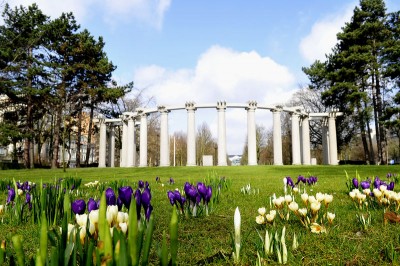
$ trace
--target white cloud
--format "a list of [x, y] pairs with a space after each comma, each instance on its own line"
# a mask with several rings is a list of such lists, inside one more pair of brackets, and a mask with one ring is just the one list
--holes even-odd
[[[294, 75], [284, 66], [280, 65], [268, 57], [263, 57], [254, 51], [248, 52], [240, 52], [219, 46], [213, 46], [200, 56], [195, 69], [182, 69], [171, 71], [155, 65], [140, 68], [135, 71], [133, 79], [137, 88], [146, 88], [146, 93], [156, 98], [157, 104], [170, 106], [181, 105], [188, 101], [193, 101], [199, 104], [211, 104], [223, 100], [229, 103], [245, 103], [251, 100], [255, 100], [261, 105], [285, 104], [296, 89]], [[247, 118], [245, 109], [228, 109], [226, 112], [228, 153], [233, 154], [241, 153], [247, 132]], [[199, 109], [196, 114], [196, 124], [199, 125], [207, 121], [215, 138], [217, 134], [217, 120], [216, 111], [203, 112]], [[186, 131], [186, 111], [177, 111], [170, 114], [170, 132], [179, 131]], [[257, 124], [261, 124], [268, 128], [272, 125], [272, 117], [269, 110], [256, 110]]]
[[170, 5], [172, 0], [117, 0], [119, 1], [111, 0], [105, 0], [105, 11], [106, 9], [105, 18], [107, 21], [112, 23], [116, 20], [128, 20], [135, 19], [140, 22], [150, 25], [158, 29], [161, 29], [165, 12], [167, 11]]
[[[136, 20], [137, 21], [158, 29], [162, 29], [163, 20], [165, 12], [168, 10], [172, 0], [98, 0], [70, 0], [66, 1], [44, 0], [11, 0], [7, 2], [12, 7], [21, 5], [26, 6], [36, 3], [45, 14], [54, 17], [59, 17], [62, 12], [73, 12], [78, 22], [81, 23], [91, 19], [95, 19], [98, 17], [103, 18], [105, 22], [114, 25], [122, 21]], [[98, 9], [102, 12], [102, 14], [98, 13]], [[96, 9], [96, 14], [92, 11]]]
[[140, 88], [148, 88], [148, 92], [156, 96], [158, 104], [179, 104], [185, 101], [194, 101], [198, 103], [213, 103], [221, 100], [225, 100], [231, 102], [246, 102], [250, 100], [256, 100], [261, 104], [266, 104], [283, 103], [287, 101], [287, 93], [294, 89], [294, 77], [286, 67], [278, 64], [268, 57], [262, 57], [256, 52], [239, 52], [226, 48], [218, 46], [213, 46], [200, 56], [195, 69], [181, 69], [174, 71], [169, 71], [159, 66], [151, 66], [143, 67], [135, 71], [134, 78], [136, 86]]
[[355, 4], [349, 4], [342, 12], [330, 15], [321, 20], [316, 22], [312, 27], [311, 32], [301, 40], [299, 47], [301, 54], [305, 60], [310, 63], [314, 62], [316, 60], [325, 61], [325, 54], [330, 53], [332, 49], [337, 42], [336, 34], [341, 31], [341, 29], [351, 18]]
[[88, 13], [90, 10], [90, 5], [97, 4], [95, 0], [84, 0], [86, 1], [78, 0], [59, 1], [49, 0], [34, 0], [36, 1], [28, 0], [9, 0], [8, 3], [11, 8], [22, 5], [26, 7], [35, 3], [37, 4], [39, 8], [44, 14], [52, 17], [53, 18], [59, 17], [62, 13], [73, 12], [74, 15], [78, 22], [78, 24], [86, 18], [90, 16]]

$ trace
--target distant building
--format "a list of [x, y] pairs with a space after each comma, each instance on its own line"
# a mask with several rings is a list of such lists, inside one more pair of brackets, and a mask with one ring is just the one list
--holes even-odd
[[241, 163], [242, 155], [228, 155], [228, 159], [230, 160], [232, 166], [239, 166]]

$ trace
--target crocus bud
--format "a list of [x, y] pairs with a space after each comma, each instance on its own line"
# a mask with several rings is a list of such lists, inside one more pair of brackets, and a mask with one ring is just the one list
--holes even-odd
[[94, 210], [90, 212], [89, 215], [89, 219], [91, 223], [96, 224], [98, 223], [99, 219], [99, 210]]
[[82, 227], [86, 228], [87, 221], [88, 215], [86, 214], [76, 214], [76, 221], [79, 226]]
[[89, 213], [94, 210], [97, 210], [98, 209], [98, 205], [96, 201], [92, 198], [91, 197], [88, 201], [87, 205], [88, 211]]
[[112, 205], [116, 205], [116, 197], [114, 192], [112, 188], [109, 187], [105, 192], [106, 198], [106, 202], [107, 206]]
[[118, 189], [119, 196], [118, 196], [119, 198], [127, 209], [129, 209], [130, 204], [133, 192], [133, 191], [132, 187], [128, 186], [126, 186]]
[[234, 236], [235, 246], [234, 259], [236, 263], [238, 263], [240, 258], [241, 239], [240, 231], [241, 223], [241, 218], [240, 213], [238, 207], [237, 207], [234, 214]]
[[353, 178], [352, 181], [354, 187], [357, 188], [359, 187], [359, 183], [357, 178]]
[[86, 208], [86, 204], [84, 200], [83, 199], [79, 199], [72, 202], [71, 206], [72, 210], [74, 213], [75, 214], [82, 214], [84, 213]]
[[258, 210], [259, 215], [263, 216], [263, 214], [264, 216], [266, 212], [266, 208], [264, 207], [260, 208]]

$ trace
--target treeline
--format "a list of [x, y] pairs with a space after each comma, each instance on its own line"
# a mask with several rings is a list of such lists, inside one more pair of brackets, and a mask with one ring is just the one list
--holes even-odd
[[[337, 117], [337, 131], [339, 150], [348, 145], [356, 138], [360, 138], [362, 143], [364, 160], [373, 163], [387, 163], [387, 153], [388, 139], [400, 138], [400, 94], [399, 90], [400, 82], [400, 11], [388, 13], [383, 0], [361, 0], [359, 6], [355, 7], [351, 20], [345, 24], [337, 35], [337, 43], [330, 53], [326, 55], [326, 61], [315, 61], [311, 66], [302, 68], [310, 80], [309, 88], [321, 95], [323, 105], [328, 109], [337, 108], [346, 115]], [[376, 145], [372, 135], [375, 131]], [[397, 148], [400, 150], [400, 141]]]
[[[80, 140], [84, 129], [88, 138], [87, 142], [91, 143], [90, 139], [94, 130], [93, 119], [95, 112], [100, 112], [112, 117], [119, 115], [112, 113], [113, 109], [106, 108], [99, 110], [107, 104], [115, 103], [133, 88], [132, 83], [120, 87], [112, 79], [112, 74], [116, 67], [109, 59], [104, 51], [105, 44], [102, 37], [94, 38], [87, 29], [81, 30], [72, 13], [63, 13], [59, 18], [51, 19], [41, 11], [36, 4], [26, 7], [22, 6], [11, 8], [7, 3], [2, 14], [4, 24], [0, 26], [0, 98], [0, 108], [3, 118], [0, 124], [0, 145], [14, 144], [14, 152], [17, 143], [23, 143], [22, 149], [24, 165], [30, 169], [33, 165], [33, 143], [38, 146], [39, 152], [43, 143], [47, 142], [50, 146], [51, 166], [58, 167], [60, 163], [58, 159], [60, 146], [65, 140], [65, 136], [73, 127], [76, 132], [76, 139]], [[88, 163], [90, 148], [89, 144], [87, 148], [86, 162], [80, 162], [81, 141], [77, 141], [76, 153], [77, 165]], [[85, 119], [84, 114], [88, 114], [89, 118]], [[83, 126], [84, 121], [90, 124]]]

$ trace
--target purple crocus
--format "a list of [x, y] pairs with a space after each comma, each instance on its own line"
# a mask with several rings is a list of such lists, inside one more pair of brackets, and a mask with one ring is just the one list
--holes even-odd
[[204, 199], [204, 198], [207, 193], [207, 188], [205, 184], [201, 182], [198, 182], [197, 186], [197, 190], [199, 194], [200, 194], [203, 199]]
[[6, 204], [8, 205], [9, 203], [14, 201], [16, 195], [15, 190], [14, 188], [9, 188], [8, 193], [8, 195]]
[[108, 187], [105, 193], [106, 197], [106, 204], [107, 206], [112, 205], [116, 205], [116, 200], [117, 202], [115, 194], [112, 188]]
[[145, 207], [145, 218], [148, 222], [149, 221], [151, 214], [151, 213], [153, 209], [152, 205], [150, 203], [147, 207], [146, 209]]
[[26, 195], [25, 204], [28, 204], [30, 211], [32, 208], [31, 196], [29, 192], [26, 192]]
[[366, 189], [370, 188], [370, 183], [367, 181], [362, 181], [361, 183], [361, 187], [363, 190]]
[[119, 197], [118, 196], [116, 204], [118, 208], [118, 211], [121, 211], [123, 204], [123, 203]]
[[359, 187], [359, 183], [357, 178], [353, 178], [352, 181], [354, 187], [357, 188]]
[[80, 214], [80, 215], [84, 213], [86, 208], [86, 204], [84, 200], [82, 199], [78, 199], [71, 203], [71, 207], [72, 211], [76, 214]]
[[293, 181], [290, 176], [287, 176], [286, 178], [286, 182], [287, 186], [289, 186], [293, 188], [295, 185]]
[[387, 189], [393, 191], [394, 189], [395, 184], [394, 181], [391, 181], [387, 187]]
[[379, 188], [382, 183], [380, 179], [378, 178], [380, 177], [375, 177], [374, 184], [374, 188], [380, 189]]
[[137, 189], [135, 192], [135, 196], [134, 194], [136, 204], [137, 218], [138, 219], [140, 219], [141, 202], [141, 193], [140, 189]]
[[187, 197], [190, 201], [194, 203], [197, 203], [201, 200], [197, 201], [197, 197], [200, 196], [197, 190], [194, 186], [187, 182], [186, 182], [184, 187], [185, 193]]
[[[120, 199], [127, 209], [129, 209], [133, 192], [133, 191], [132, 187], [128, 186], [126, 186], [118, 189], [118, 198]], [[140, 186], [140, 181], [139, 184]], [[143, 181], [142, 182], [143, 184]]]
[[206, 206], [209, 202], [212, 196], [212, 187], [210, 186], [207, 187], [207, 192], [204, 198], [204, 199]]
[[296, 184], [301, 183], [299, 182], [306, 183], [306, 180], [304, 176], [299, 175], [297, 178], [297, 180]]
[[140, 189], [144, 188], [144, 182], [141, 180], [138, 181], [138, 186]]
[[171, 177], [170, 177], [169, 181], [169, 185], [170, 183], [171, 185], [175, 183], [174, 179]]
[[[184, 205], [184, 204], [186, 201], [186, 200], [181, 194], [178, 190], [174, 190], [176, 191], [169, 191], [168, 190], [167, 195], [170, 201], [171, 205], [177, 205], [180, 209], [182, 213]], [[181, 206], [178, 206], [178, 202], [179, 204]]]
[[31, 196], [29, 192], [27, 192], [26, 195], [25, 203], [27, 204], [31, 203]]
[[151, 193], [149, 188], [145, 188], [141, 195], [141, 205], [145, 208], [143, 209], [148, 209], [146, 208], [150, 205], [151, 197]]
[[174, 192], [170, 191], [168, 191], [167, 194], [168, 197], [172, 206], [176, 203], [175, 196]]
[[87, 207], [89, 214], [92, 210], [96, 210], [100, 208], [99, 207], [97, 203], [93, 198], [89, 198], [87, 205]]

